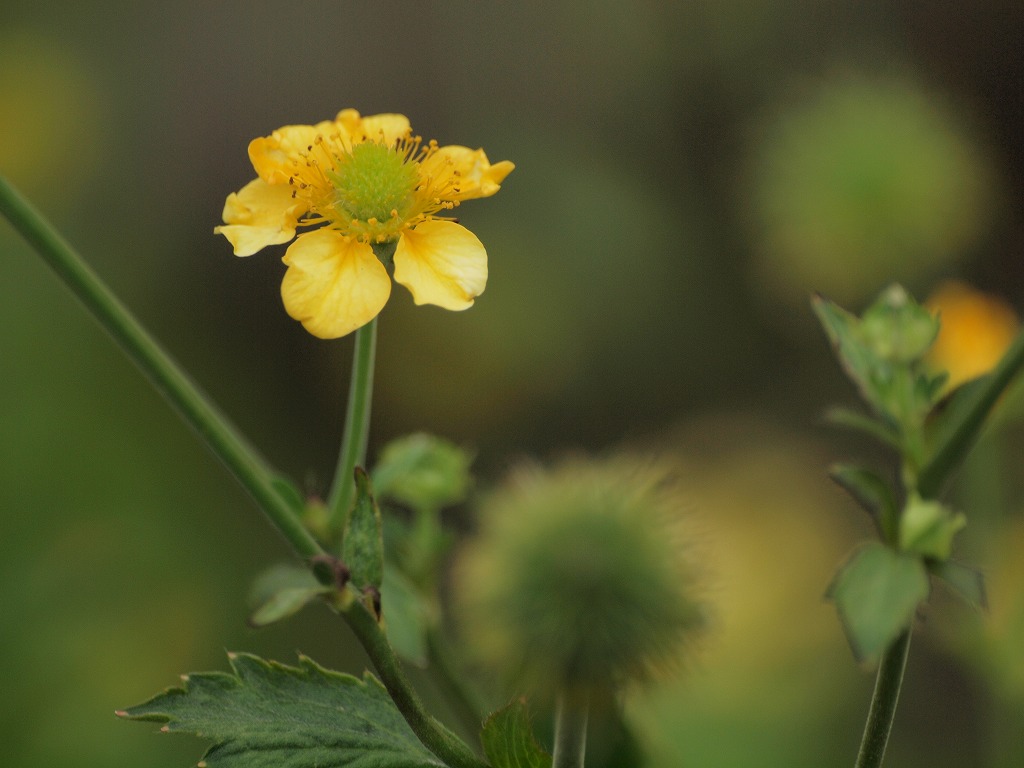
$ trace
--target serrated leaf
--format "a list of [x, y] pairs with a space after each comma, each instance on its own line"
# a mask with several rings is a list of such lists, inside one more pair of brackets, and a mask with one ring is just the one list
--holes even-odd
[[379, 591], [382, 585], [383, 573], [383, 543], [381, 514], [371, 492], [369, 478], [365, 471], [357, 467], [355, 471], [355, 480], [357, 492], [356, 501], [344, 535], [342, 551], [342, 558], [350, 571], [352, 581], [355, 586], [361, 588], [371, 587]]
[[481, 735], [484, 752], [494, 768], [550, 768], [553, 759], [537, 743], [533, 734], [525, 701], [518, 699], [494, 713], [485, 721]]
[[962, 564], [947, 560], [940, 562], [929, 562], [928, 567], [930, 572], [934, 575], [954, 593], [974, 608], [981, 610], [987, 609], [987, 597], [982, 573]]
[[380, 683], [368, 672], [363, 679], [324, 669], [306, 657], [300, 657], [300, 667], [291, 667], [243, 653], [229, 656], [233, 673], [200, 673], [187, 676], [183, 688], [172, 688], [140, 705], [117, 713], [122, 717], [166, 723], [162, 731], [189, 733], [215, 742], [202, 759], [209, 768], [321, 768], [326, 765], [341, 768], [432, 768], [445, 765], [421, 745]]
[[392, 564], [388, 563], [385, 568], [382, 589], [382, 609], [388, 638], [393, 648], [401, 657], [422, 667], [427, 665], [427, 645], [426, 636], [429, 620], [429, 611], [419, 590]]
[[928, 575], [920, 558], [907, 554], [899, 553], [880, 543], [873, 542], [860, 547], [837, 573], [827, 592], [827, 597], [835, 603], [840, 620], [852, 650], [858, 661], [873, 661], [912, 622], [918, 605], [927, 598], [929, 591]]
[[898, 505], [894, 492], [888, 483], [876, 473], [868, 469], [851, 465], [837, 464], [830, 468], [828, 476], [850, 494], [857, 503], [871, 515], [883, 539], [890, 543], [896, 543], [898, 538]]

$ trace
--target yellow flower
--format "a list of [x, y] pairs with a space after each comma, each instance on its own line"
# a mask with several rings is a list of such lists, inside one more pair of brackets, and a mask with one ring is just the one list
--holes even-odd
[[[451, 310], [467, 309], [486, 287], [487, 255], [479, 239], [449, 216], [440, 215], [466, 200], [493, 195], [515, 166], [507, 160], [491, 165], [482, 149], [440, 145], [413, 135], [407, 117], [395, 113], [362, 117], [356, 110], [346, 109], [333, 120], [311, 125], [288, 125], [251, 142], [247, 151], [258, 177], [227, 198], [223, 214], [225, 224], [213, 230], [229, 239], [237, 256], [249, 256], [267, 246], [293, 241], [282, 259], [288, 267], [280, 289], [287, 313], [314, 335], [324, 339], [342, 337], [372, 320], [385, 306], [391, 291], [390, 267], [395, 281], [408, 288], [417, 304], [433, 304]], [[296, 235], [298, 227], [318, 227]]]
[[935, 369], [948, 371], [949, 376], [947, 387], [951, 388], [988, 372], [999, 362], [1017, 332], [1018, 321], [1014, 310], [1002, 299], [982, 292], [962, 282], [949, 281], [941, 284], [926, 302], [927, 309], [940, 314], [941, 325], [939, 334], [928, 356], [928, 361]]

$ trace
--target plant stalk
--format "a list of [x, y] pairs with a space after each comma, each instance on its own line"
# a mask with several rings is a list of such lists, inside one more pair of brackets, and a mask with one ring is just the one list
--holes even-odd
[[358, 598], [341, 609], [342, 614], [358, 639], [372, 662], [386, 689], [412, 730], [424, 746], [451, 768], [488, 768], [488, 764], [473, 754], [469, 747], [428, 713], [408, 679], [399, 660], [377, 620]]
[[586, 700], [579, 700], [564, 694], [559, 699], [557, 706], [554, 737], [554, 746], [552, 768], [584, 768], [589, 707]]
[[257, 453], [95, 274], [81, 257], [28, 201], [0, 175], [0, 210], [22, 236], [39, 254], [157, 389], [172, 405], [250, 494], [299, 555], [307, 559], [325, 553], [273, 485], [273, 473]]
[[352, 367], [341, 450], [328, 504], [329, 513], [328, 526], [330, 541], [339, 544], [344, 534], [355, 498], [354, 468], [365, 464], [369, 430], [377, 333], [377, 317], [356, 330]]
[[879, 768], [882, 764], [894, 717], [905, 669], [911, 637], [911, 630], [907, 629], [886, 649], [881, 658], [871, 703], [855, 768]]

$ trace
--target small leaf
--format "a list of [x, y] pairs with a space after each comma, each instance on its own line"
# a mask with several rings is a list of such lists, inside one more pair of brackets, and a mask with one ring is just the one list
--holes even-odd
[[850, 409], [841, 407], [832, 407], [825, 412], [824, 419], [831, 424], [848, 429], [861, 432], [897, 450], [901, 448], [899, 432], [894, 426], [879, 418], [874, 418]]
[[250, 592], [249, 601], [255, 608], [249, 619], [249, 624], [254, 627], [263, 627], [294, 615], [306, 605], [324, 595], [331, 593], [333, 589], [320, 584], [308, 569], [288, 564], [280, 564], [267, 570], [256, 579]]
[[299, 667], [290, 667], [246, 654], [230, 654], [231, 673], [199, 673], [184, 677], [184, 688], [171, 688], [142, 704], [117, 713], [120, 717], [166, 723], [163, 731], [188, 733], [215, 742], [202, 759], [209, 768], [317, 768], [324, 766], [359, 768], [432, 768], [445, 765], [421, 745], [382, 686], [375, 678], [367, 673], [362, 679], [324, 669], [301, 655]]
[[940, 562], [932, 562], [928, 564], [929, 571], [933, 574], [953, 592], [967, 602], [971, 607], [982, 610], [987, 609], [987, 598], [983, 576], [979, 571], [954, 561], [947, 560]]
[[949, 559], [955, 534], [966, 526], [966, 517], [961, 513], [955, 513], [940, 502], [925, 500], [914, 494], [908, 500], [899, 521], [899, 534], [900, 548], [908, 552], [913, 552], [924, 557], [941, 561]]
[[370, 587], [380, 591], [383, 577], [383, 544], [381, 514], [371, 492], [369, 478], [364, 470], [357, 467], [355, 471], [355, 478], [357, 493], [356, 501], [344, 535], [342, 553], [342, 559], [349, 568], [353, 585], [363, 589]]
[[929, 584], [926, 569], [920, 558], [897, 552], [876, 541], [860, 547], [837, 573], [828, 590], [827, 597], [835, 603], [839, 617], [854, 655], [860, 661], [873, 661], [912, 622], [918, 605], [929, 595]]
[[553, 759], [536, 743], [531, 727], [525, 700], [519, 698], [491, 715], [484, 723], [481, 738], [485, 753], [494, 768], [550, 768]]
[[883, 539], [890, 544], [896, 544], [898, 535], [898, 504], [894, 493], [889, 484], [878, 474], [865, 468], [850, 465], [838, 464], [829, 469], [829, 477], [850, 494], [853, 499], [871, 515]]
[[876, 402], [872, 388], [872, 373], [879, 362], [861, 340], [858, 332], [860, 319], [834, 303], [820, 296], [813, 296], [812, 307], [823, 327], [847, 376], [856, 384], [862, 395], [870, 403]]
[[443, 507], [458, 503], [465, 499], [471, 484], [469, 469], [473, 456], [452, 442], [429, 434], [417, 433], [393, 441], [386, 445], [373, 472], [373, 483], [379, 497], [392, 499], [418, 512], [435, 512]]

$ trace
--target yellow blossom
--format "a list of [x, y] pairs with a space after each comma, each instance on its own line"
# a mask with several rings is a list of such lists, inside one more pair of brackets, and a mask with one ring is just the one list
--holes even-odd
[[929, 310], [940, 313], [941, 325], [939, 334], [929, 353], [928, 361], [935, 369], [948, 371], [950, 388], [989, 372], [1002, 357], [1017, 331], [1018, 321], [1014, 310], [1002, 299], [982, 292], [962, 282], [949, 281], [941, 284], [925, 303]]
[[[506, 160], [492, 165], [483, 150], [459, 146], [442, 146], [413, 135], [407, 117], [395, 113], [363, 117], [354, 109], [345, 109], [333, 120], [311, 125], [288, 125], [251, 142], [247, 151], [258, 177], [227, 198], [223, 213], [224, 224], [213, 230], [229, 239], [237, 256], [248, 256], [270, 245], [292, 242], [282, 259], [288, 267], [280, 288], [286, 311], [316, 337], [342, 337], [372, 320], [386, 304], [391, 290], [391, 277], [410, 290], [416, 304], [432, 304], [451, 310], [467, 309], [486, 287], [488, 255], [477, 237], [451, 217], [443, 214], [466, 200], [493, 195], [515, 166]], [[295, 235], [299, 227], [313, 227]]]

